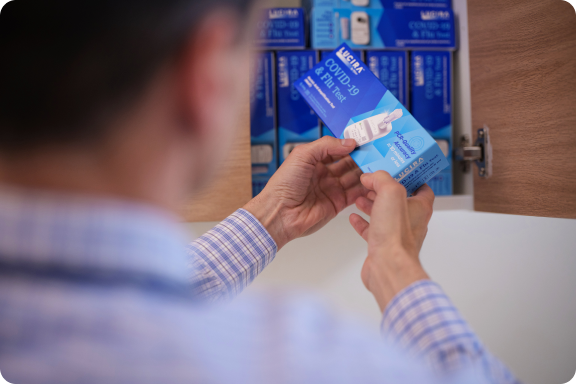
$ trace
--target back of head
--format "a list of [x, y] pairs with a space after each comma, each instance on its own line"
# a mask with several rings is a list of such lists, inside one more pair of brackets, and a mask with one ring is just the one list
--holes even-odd
[[200, 20], [215, 8], [229, 8], [243, 16], [249, 11], [251, 0], [13, 0], [5, 5], [0, 14], [0, 122], [0, 154], [23, 152], [47, 145], [75, 144], [96, 142], [106, 136], [110, 121], [120, 115], [132, 105], [160, 66], [176, 56]]

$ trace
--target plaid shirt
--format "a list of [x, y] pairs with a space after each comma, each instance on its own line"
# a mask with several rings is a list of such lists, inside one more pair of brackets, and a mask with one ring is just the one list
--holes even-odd
[[151, 208], [130, 203], [7, 189], [0, 190], [0, 373], [11, 383], [228, 383], [511, 383], [516, 381], [504, 366], [486, 351], [438, 285], [429, 281], [421, 281], [404, 290], [390, 304], [383, 315], [382, 330], [387, 343], [377, 340], [356, 321], [336, 315], [320, 301], [308, 296], [281, 294], [257, 295], [228, 300], [239, 294], [273, 259], [277, 249], [273, 240], [259, 222], [247, 211], [241, 209], [189, 246], [186, 254], [181, 229], [174, 218]]

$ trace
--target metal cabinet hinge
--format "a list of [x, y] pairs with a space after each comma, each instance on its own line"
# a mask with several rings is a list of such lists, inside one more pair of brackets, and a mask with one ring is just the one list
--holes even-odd
[[489, 128], [485, 125], [484, 127], [478, 130], [477, 138], [474, 145], [470, 145], [470, 140], [467, 134], [461, 138], [460, 146], [455, 151], [455, 159], [461, 163], [462, 169], [465, 172], [469, 172], [471, 167], [471, 163], [474, 162], [478, 168], [479, 177], [488, 178], [492, 175], [492, 148], [489, 133]]

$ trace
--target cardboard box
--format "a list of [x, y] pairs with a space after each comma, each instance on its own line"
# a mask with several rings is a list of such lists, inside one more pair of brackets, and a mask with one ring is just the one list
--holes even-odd
[[408, 65], [408, 52], [404, 51], [366, 51], [366, 63], [374, 75], [379, 78], [383, 85], [409, 110], [408, 95], [409, 74]]
[[413, 51], [412, 55], [411, 76], [412, 85], [411, 100], [411, 109], [414, 116], [431, 135], [439, 142], [441, 147], [447, 147], [448, 152], [449, 168], [439, 179], [431, 180], [430, 185], [438, 196], [453, 194], [453, 182], [451, 173], [452, 163], [453, 130], [452, 125], [453, 116], [452, 93], [452, 52]]
[[448, 9], [441, 10], [423, 9], [359, 9], [324, 7], [314, 7], [311, 11], [311, 39], [312, 47], [316, 49], [334, 49], [344, 42], [353, 49], [370, 49], [377, 48], [400, 49], [431, 49], [454, 50], [456, 46], [453, 10]]
[[448, 161], [437, 144], [408, 111], [394, 96], [354, 54], [345, 43], [298, 80], [296, 84], [296, 88], [334, 135], [341, 138], [354, 138], [360, 146], [350, 155], [364, 172], [387, 171], [411, 194], [421, 186], [448, 166]]
[[265, 52], [254, 57], [251, 70], [251, 78], [252, 86], [250, 91], [251, 113], [251, 143], [252, 165], [253, 192], [254, 196], [260, 192], [277, 169], [278, 159], [278, 152], [276, 126], [276, 119], [274, 61], [274, 54], [271, 52]]
[[[334, 137], [333, 133], [323, 124], [321, 122], [321, 135], [322, 137], [326, 136], [330, 136]], [[365, 51], [359, 50], [352, 50], [353, 53], [361, 60], [365, 62]], [[323, 50], [325, 51], [320, 51], [320, 60], [322, 60], [328, 55], [332, 53], [332, 50], [327, 50], [329, 51]]]
[[433, 189], [435, 196], [449, 196], [453, 195], [453, 187], [452, 170], [445, 170], [436, 175], [432, 179], [428, 181], [428, 185]]
[[452, 154], [452, 144], [451, 140], [443, 139], [435, 139], [438, 145], [449, 162], [449, 166], [429, 181], [428, 184], [432, 189], [436, 196], [448, 196], [453, 195]]
[[452, 134], [452, 52], [413, 51], [412, 55], [411, 76], [412, 83], [411, 96], [411, 107], [412, 113], [425, 129], [427, 129], [434, 138], [451, 140]]
[[316, 140], [320, 137], [320, 130], [318, 117], [295, 88], [295, 83], [302, 75], [310, 70], [317, 62], [317, 52], [310, 50], [277, 52], [277, 90], [279, 158], [281, 164], [294, 148], [298, 145]]
[[367, 8], [378, 9], [387, 8], [392, 9], [415, 8], [447, 9], [451, 8], [451, 0], [304, 0], [303, 3], [306, 9], [310, 9], [314, 7], [352, 8]]
[[253, 42], [254, 47], [265, 49], [305, 49], [307, 40], [306, 32], [307, 22], [304, 10], [301, 8], [271, 8], [264, 10], [257, 22], [256, 35]]

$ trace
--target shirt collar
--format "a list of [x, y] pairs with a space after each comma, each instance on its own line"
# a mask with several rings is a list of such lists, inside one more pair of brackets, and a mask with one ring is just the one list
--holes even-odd
[[58, 263], [73, 267], [108, 269], [139, 273], [149, 273], [173, 279], [187, 280], [185, 244], [183, 230], [175, 216], [156, 208], [135, 202], [21, 189], [0, 185], [0, 258], [21, 262], [40, 263]]

